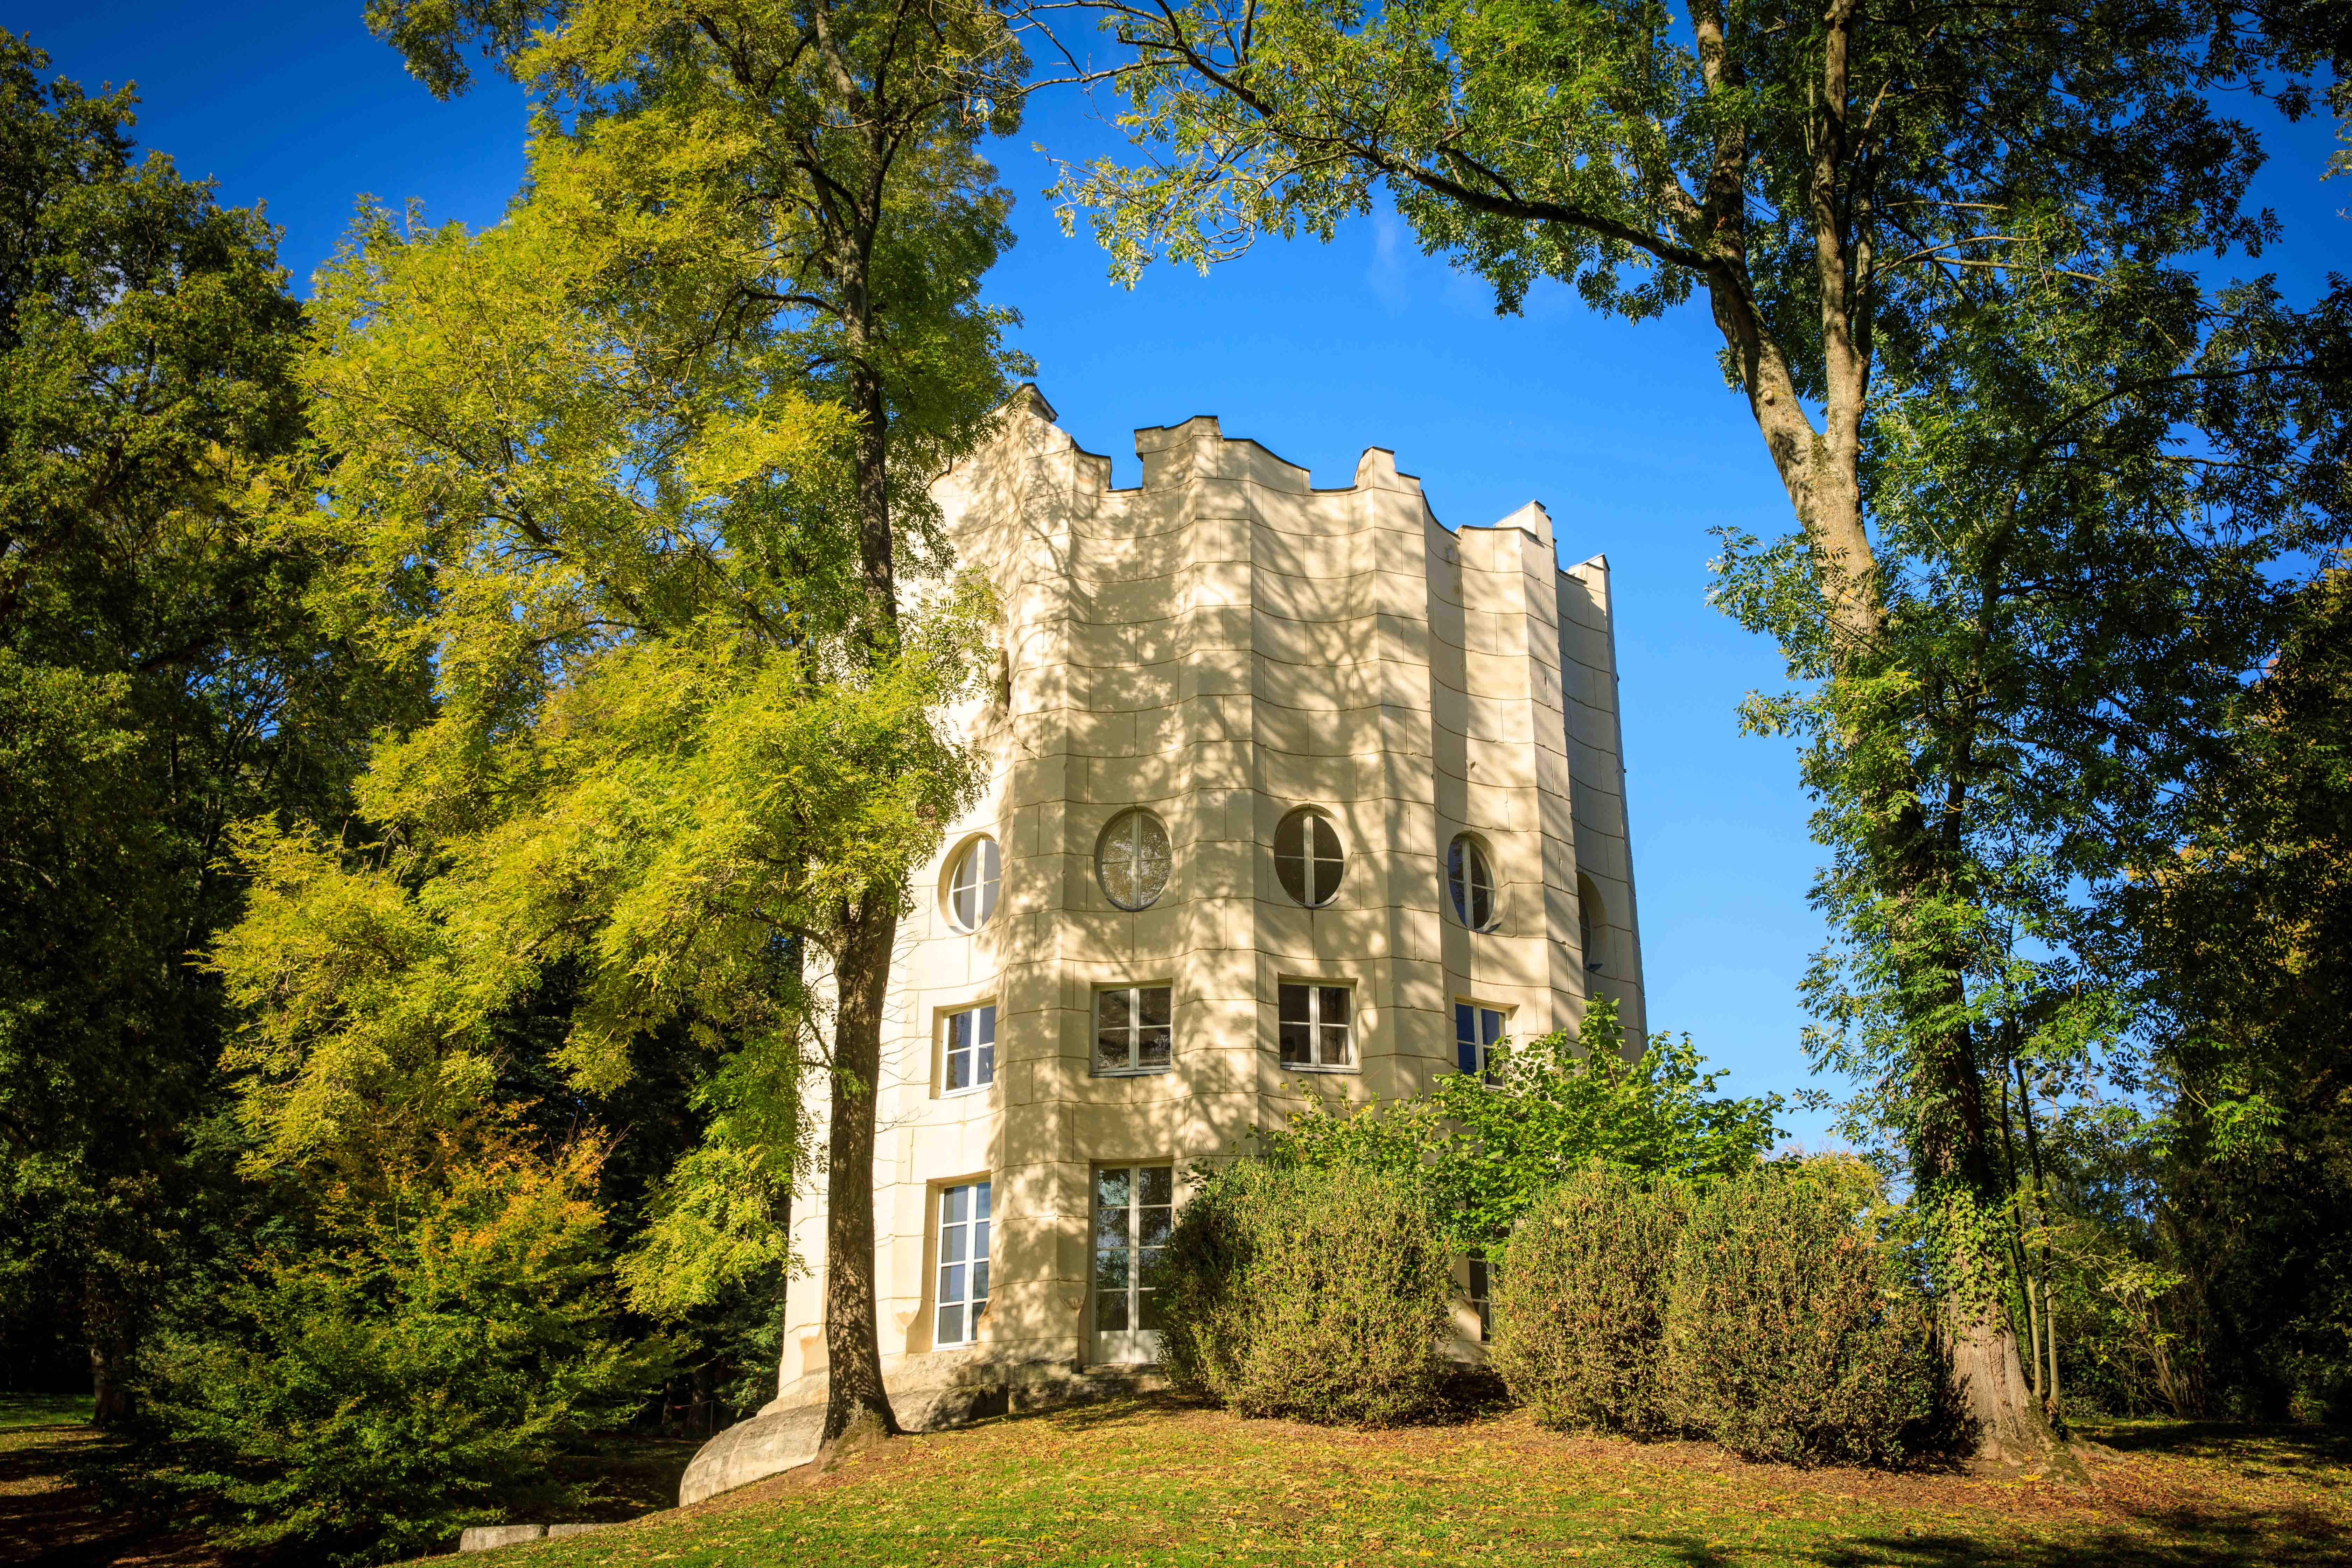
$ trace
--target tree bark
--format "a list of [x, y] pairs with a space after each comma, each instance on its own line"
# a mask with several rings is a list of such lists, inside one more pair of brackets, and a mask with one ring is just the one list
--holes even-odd
[[836, 973], [838, 997], [829, 1124], [824, 1319], [828, 1370], [827, 1405], [822, 1437], [829, 1443], [868, 1416], [887, 1435], [899, 1431], [881, 1373], [877, 1319], [874, 1145], [884, 1003], [897, 925], [895, 901], [886, 890], [870, 895], [862, 908], [847, 911]]
[[133, 1413], [133, 1401], [128, 1384], [131, 1359], [129, 1338], [118, 1313], [102, 1304], [95, 1303], [86, 1316], [85, 1335], [92, 1380], [93, 1424], [101, 1427], [118, 1426], [128, 1420]]

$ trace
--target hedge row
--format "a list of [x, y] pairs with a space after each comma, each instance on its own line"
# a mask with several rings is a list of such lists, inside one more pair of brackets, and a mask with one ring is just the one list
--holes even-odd
[[[1706, 1436], [1747, 1457], [1793, 1462], [1892, 1462], [1948, 1440], [1948, 1402], [1927, 1306], [1894, 1249], [1862, 1216], [1867, 1198], [1848, 1163], [1781, 1161], [1741, 1177], [1697, 1184], [1595, 1167], [1553, 1190], [1517, 1226], [1495, 1289], [1493, 1365], [1511, 1394], [1544, 1424], [1652, 1436]], [[1165, 1322], [1162, 1361], [1176, 1385], [1216, 1397], [1242, 1413], [1374, 1426], [1411, 1420], [1434, 1403], [1454, 1303], [1448, 1247], [1436, 1218], [1412, 1184], [1362, 1168], [1284, 1169], [1245, 1160], [1217, 1173], [1184, 1212], [1156, 1276]]]

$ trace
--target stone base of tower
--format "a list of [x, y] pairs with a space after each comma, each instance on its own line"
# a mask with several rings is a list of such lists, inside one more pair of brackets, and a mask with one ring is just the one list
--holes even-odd
[[[884, 1379], [901, 1428], [916, 1433], [945, 1430], [993, 1415], [1028, 1414], [1074, 1406], [1166, 1387], [1165, 1378], [1154, 1367], [1125, 1365], [1082, 1368], [1075, 1362], [1002, 1362], [952, 1354], [907, 1356]], [[819, 1372], [796, 1380], [754, 1415], [716, 1435], [698, 1450], [681, 1479], [679, 1502], [682, 1507], [813, 1462], [818, 1452], [826, 1401], [826, 1377]]]

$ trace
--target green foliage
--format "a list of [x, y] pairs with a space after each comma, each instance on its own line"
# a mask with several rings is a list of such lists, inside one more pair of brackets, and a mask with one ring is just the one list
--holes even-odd
[[1589, 1427], [1647, 1436], [1675, 1431], [1678, 1422], [1667, 1406], [1662, 1362], [1669, 1282], [1679, 1238], [1696, 1196], [1691, 1184], [1595, 1163], [1556, 1186], [1522, 1216], [1511, 1235], [1507, 1261], [1494, 1287], [1495, 1341], [1490, 1361], [1513, 1397], [1549, 1427]]
[[1557, 1184], [1595, 1161], [1629, 1172], [1693, 1176], [1741, 1172], [1768, 1152], [1776, 1140], [1780, 1097], [1713, 1097], [1721, 1072], [1705, 1072], [1688, 1037], [1654, 1036], [1639, 1058], [1627, 1061], [1613, 1000], [1592, 1001], [1575, 1037], [1558, 1032], [1523, 1046], [1505, 1041], [1491, 1052], [1485, 1074], [1447, 1074], [1427, 1093], [1342, 1114], [1319, 1100], [1258, 1142], [1267, 1160], [1319, 1168], [1351, 1163], [1384, 1170], [1423, 1184], [1454, 1246], [1463, 1250], [1504, 1247], [1520, 1216]]
[[593, 1200], [601, 1148], [584, 1142], [541, 1158], [504, 1128], [475, 1124], [421, 1149], [387, 1145], [382, 1163], [324, 1193], [325, 1235], [316, 1249], [262, 1257], [229, 1291], [219, 1328], [165, 1339], [150, 1374], [142, 1420], [152, 1459], [145, 1488], [190, 1499], [225, 1545], [289, 1547], [340, 1563], [385, 1561], [444, 1549], [465, 1524], [499, 1521], [521, 1497], [575, 1506], [583, 1499], [545, 1474], [561, 1445], [622, 1415], [666, 1370], [660, 1340], [625, 1348], [615, 1330], [600, 1211]]
[[1828, 1159], [1764, 1165], [1744, 1178], [1715, 1185], [1698, 1196], [1676, 1244], [1664, 1316], [1664, 1399], [1676, 1422], [1746, 1457], [1789, 1462], [1893, 1463], [1937, 1440], [1944, 1371], [1925, 1300], [1918, 1295], [1910, 1263], [1881, 1221], [1877, 1178], [1856, 1161]]
[[2352, 579], [2337, 563], [2297, 593], [2279, 652], [2229, 720], [2225, 748], [2196, 780], [2182, 852], [2130, 884], [2121, 895], [2171, 1105], [2139, 1174], [2161, 1183], [2162, 1200], [2137, 1253], [2149, 1267], [2183, 1272], [2187, 1285], [2165, 1302], [2177, 1327], [2193, 1329], [2210, 1363], [2214, 1406], [2269, 1417], [2346, 1419], [2352, 1412]]
[[1286, 1167], [1244, 1159], [1210, 1174], [1181, 1212], [1163, 1257], [1150, 1278], [1162, 1318], [1161, 1363], [1176, 1385], [1215, 1396], [1244, 1415], [1378, 1426], [1409, 1420], [1433, 1403], [1442, 1369], [1436, 1346], [1450, 1330], [1453, 1287], [1448, 1248], [1419, 1189], [1388, 1173], [1351, 1163]]
[[223, 1171], [204, 1147], [226, 1021], [217, 987], [192, 954], [236, 912], [242, 889], [215, 865], [228, 823], [255, 815], [332, 823], [348, 811], [346, 788], [372, 726], [415, 709], [415, 670], [358, 660], [309, 601], [320, 558], [268, 515], [273, 489], [299, 481], [301, 318], [258, 212], [219, 207], [209, 183], [184, 180], [160, 153], [135, 160], [130, 92], [86, 95], [26, 41], [0, 35], [0, 1316], [14, 1356], [49, 1324], [94, 1357], [101, 1421], [120, 1417], [119, 1377], [154, 1314], [201, 1265], [205, 1226], [226, 1222]]

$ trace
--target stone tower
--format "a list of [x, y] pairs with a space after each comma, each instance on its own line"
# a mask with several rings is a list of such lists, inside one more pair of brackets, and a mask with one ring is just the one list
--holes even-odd
[[[997, 699], [971, 717], [993, 763], [990, 787], [919, 878], [893, 970], [876, 1158], [880, 1349], [901, 1420], [915, 1426], [1068, 1393], [1094, 1370], [1153, 1359], [1152, 1308], [1139, 1275], [1198, 1162], [1220, 1158], [1318, 1092], [1355, 1103], [1405, 1095], [1475, 1061], [1488, 1040], [1575, 1027], [1589, 996], [1616, 997], [1630, 1038], [1644, 1029], [1641, 955], [1625, 805], [1608, 568], [1602, 557], [1559, 570], [1549, 515], [1533, 502], [1491, 527], [1447, 531], [1387, 450], [1367, 449], [1348, 489], [1314, 489], [1308, 473], [1204, 417], [1136, 432], [1141, 487], [1112, 489], [1110, 460], [1078, 449], [1034, 387], [1022, 390], [985, 448], [933, 487], [961, 560], [992, 576], [1007, 618]], [[798, 1461], [824, 1398], [821, 1194], [796, 1205], [796, 1246], [815, 1272], [791, 1284], [777, 1404], [712, 1442], [687, 1482], [698, 1496]], [[1476, 1277], [1465, 1263], [1462, 1331], [1475, 1342]]]

